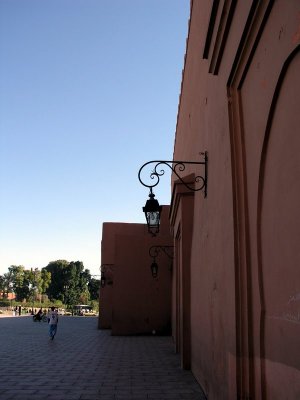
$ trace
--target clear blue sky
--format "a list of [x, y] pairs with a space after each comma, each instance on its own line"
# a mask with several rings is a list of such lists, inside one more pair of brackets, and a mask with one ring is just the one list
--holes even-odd
[[[178, 104], [188, 25], [190, 0], [0, 0], [0, 274], [5, 273], [10, 265], [23, 265], [27, 268], [41, 268], [55, 260], [82, 261], [92, 274], [98, 274], [101, 261], [100, 247], [103, 222], [144, 222], [143, 207], [149, 192], [138, 181], [137, 175], [141, 164], [154, 159], [172, 159]], [[170, 182], [167, 175], [154, 192], [161, 205], [170, 201]]]

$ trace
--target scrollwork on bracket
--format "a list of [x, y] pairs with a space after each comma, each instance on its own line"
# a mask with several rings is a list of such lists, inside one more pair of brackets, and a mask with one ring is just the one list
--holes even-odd
[[[164, 160], [153, 160], [143, 164], [138, 173], [138, 179], [142, 185], [149, 188], [152, 194], [152, 188], [158, 185], [161, 177], [165, 174], [165, 169], [161, 168], [163, 166], [168, 166], [171, 170], [185, 187], [192, 191], [199, 191], [203, 190], [204, 194], [204, 197], [207, 197], [207, 168], [208, 160], [207, 151], [200, 153], [203, 157], [203, 161], [195, 162], [197, 161], [178, 161], [174, 160], [170, 161]], [[204, 165], [204, 174], [200, 175], [196, 174], [194, 181], [195, 185], [192, 186], [184, 181], [181, 173], [185, 171], [186, 165]], [[155, 164], [154, 168], [150, 174], [150, 179], [155, 181], [153, 183], [148, 184], [143, 181], [141, 176], [142, 170], [151, 164]]]

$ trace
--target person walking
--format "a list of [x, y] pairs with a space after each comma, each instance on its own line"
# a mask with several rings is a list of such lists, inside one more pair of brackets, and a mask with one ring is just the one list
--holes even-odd
[[34, 315], [33, 318], [35, 321], [39, 321], [40, 323], [42, 321], [43, 313], [42, 309], [41, 307], [37, 314]]
[[52, 305], [51, 310], [48, 315], [49, 333], [50, 339], [53, 340], [56, 334], [57, 330], [58, 318], [58, 314], [54, 307]]

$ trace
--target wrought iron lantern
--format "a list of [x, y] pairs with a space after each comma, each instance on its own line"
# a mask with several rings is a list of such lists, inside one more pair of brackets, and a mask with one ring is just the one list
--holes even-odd
[[143, 208], [143, 212], [145, 213], [146, 223], [147, 221], [148, 232], [152, 234], [154, 237], [159, 232], [160, 218], [161, 213], [162, 209], [162, 206], [160, 206], [158, 200], [154, 198], [155, 196], [153, 192], [152, 193], [152, 188], [150, 188], [149, 198], [146, 202], [145, 206]]
[[[144, 163], [138, 173], [138, 179], [142, 185], [150, 189], [149, 197], [143, 210], [145, 214], [149, 233], [155, 236], [159, 231], [160, 216], [162, 208], [154, 197], [156, 197], [152, 191], [152, 188], [158, 185], [161, 177], [166, 173], [163, 167], [167, 166], [172, 172], [187, 189], [194, 192], [202, 191], [205, 199], [207, 196], [207, 185], [208, 155], [206, 150], [205, 152], [199, 153], [203, 160], [199, 161], [154, 160]], [[185, 170], [187, 165], [192, 166], [195, 168], [199, 166], [204, 169], [202, 175], [196, 174], [193, 183], [188, 183], [183, 179], [182, 175]], [[151, 171], [150, 176], [152, 183], [145, 183], [142, 177], [142, 171], [152, 164], [155, 164], [154, 169]]]

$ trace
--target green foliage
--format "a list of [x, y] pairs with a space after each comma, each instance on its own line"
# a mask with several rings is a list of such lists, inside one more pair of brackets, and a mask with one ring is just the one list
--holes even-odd
[[99, 300], [100, 281], [100, 280], [92, 278], [89, 282], [88, 284], [88, 288], [90, 295], [91, 300]]
[[41, 286], [41, 291], [42, 293], [46, 293], [47, 290], [51, 283], [51, 272], [49, 272], [45, 269], [42, 269], [41, 272], [41, 277], [42, 281]]
[[16, 301], [21, 302], [25, 300], [33, 302], [42, 295], [43, 291], [48, 287], [51, 276], [48, 274], [43, 274], [40, 270], [36, 269], [25, 270], [24, 266], [19, 266], [13, 265], [8, 268], [8, 272], [1, 278], [1, 285], [3, 293], [13, 292], [16, 296]]
[[91, 300], [93, 301], [89, 301], [91, 302], [88, 304], [92, 306], [94, 311], [99, 312], [99, 301], [95, 300]]
[[74, 262], [69, 262], [65, 260], [58, 260], [49, 263], [42, 271], [45, 270], [51, 273], [51, 282], [47, 288], [46, 292], [50, 300], [55, 300], [53, 299], [61, 300], [64, 304], [69, 305], [80, 303], [84, 300], [84, 302], [88, 302], [90, 295], [88, 289], [88, 283], [90, 282], [91, 278], [89, 270], [85, 270], [82, 262], [78, 261]]
[[1, 275], [0, 276], [0, 297], [5, 297], [6, 288], [6, 284], [5, 277]]
[[59, 307], [63, 305], [70, 306], [77, 304], [88, 304], [93, 301], [98, 302], [99, 294], [100, 281], [92, 278], [88, 269], [84, 269], [82, 261], [74, 261], [58, 260], [51, 262], [41, 270], [37, 269], [26, 269], [21, 265], [19, 266], [13, 265], [8, 268], [8, 272], [0, 277], [0, 297], [6, 298], [9, 292], [13, 292], [16, 296], [16, 302], [26, 302], [32, 304], [42, 304], [46, 307], [52, 303]]
[[58, 260], [49, 263], [46, 267], [41, 270], [46, 272], [43, 273], [51, 273], [51, 283], [50, 281], [48, 287], [45, 292], [48, 296], [50, 300], [58, 299], [60, 300], [64, 300], [64, 291], [67, 284], [68, 278], [68, 273], [67, 268], [69, 263], [65, 260]]
[[31, 291], [30, 290], [30, 271], [28, 270], [24, 270], [23, 273], [22, 281], [21, 281], [17, 284], [15, 284], [14, 288], [14, 292], [16, 295], [16, 300], [19, 301], [23, 301], [24, 299], [28, 301], [30, 300]]

